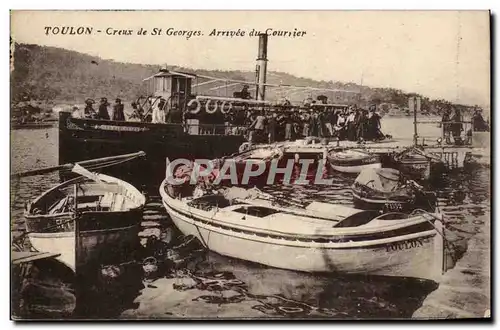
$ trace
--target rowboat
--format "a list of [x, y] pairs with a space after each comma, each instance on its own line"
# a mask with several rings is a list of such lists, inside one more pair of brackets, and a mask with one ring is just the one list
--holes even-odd
[[40, 252], [47, 252], [59, 254], [57, 259], [76, 272], [81, 268], [98, 263], [115, 262], [125, 258], [126, 251], [131, 251], [131, 247], [138, 242], [138, 228], [142, 215], [142, 209], [145, 203], [145, 196], [129, 183], [107, 175], [92, 173], [81, 169], [77, 171], [86, 175], [75, 178], [58, 185], [46, 191], [26, 206], [25, 214], [27, 235], [33, 248]]
[[369, 168], [363, 170], [358, 176], [351, 188], [354, 204], [358, 208], [363, 209], [408, 212], [417, 208], [421, 208], [431, 212], [435, 210], [436, 197], [435, 193], [424, 191], [422, 186], [402, 175], [399, 170], [388, 168], [383, 168], [375, 169]]
[[[235, 154], [225, 158], [224, 162], [234, 162], [238, 179], [238, 183], [245, 185], [252, 185], [266, 183], [271, 169], [272, 162], [275, 162], [277, 166], [281, 165], [284, 154], [282, 148], [276, 147], [271, 147], [267, 148], [263, 147], [249, 150]], [[261, 174], [255, 174], [260, 172]], [[255, 176], [249, 176], [254, 174]]]
[[408, 177], [415, 180], [429, 180], [434, 172], [438, 172], [442, 171], [443, 164], [442, 160], [438, 157], [429, 153], [427, 153], [417, 148], [413, 147], [393, 156], [394, 167], [398, 169]]
[[347, 149], [348, 150], [341, 150], [333, 149], [328, 152], [327, 157], [328, 162], [333, 170], [340, 172], [347, 173], [359, 173], [363, 170], [369, 168], [382, 168], [380, 157], [376, 155], [365, 152], [364, 151]]
[[400, 213], [390, 213], [382, 215], [375, 211], [361, 210], [333, 204], [314, 202], [302, 208], [278, 206], [269, 200], [247, 196], [240, 196], [231, 192], [235, 188], [216, 194], [212, 193], [199, 197], [173, 197], [170, 185], [164, 180], [159, 188], [164, 206], [175, 224], [183, 234], [196, 236], [206, 248], [220, 254], [277, 268], [316, 273], [324, 272], [420, 278], [438, 281], [443, 270], [443, 239], [440, 221], [436, 221], [438, 216], [426, 213], [408, 215]]

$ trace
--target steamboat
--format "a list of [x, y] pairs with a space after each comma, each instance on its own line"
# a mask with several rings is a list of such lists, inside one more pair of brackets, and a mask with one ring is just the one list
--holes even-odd
[[[135, 103], [146, 115], [139, 121], [120, 121], [85, 118], [75, 118], [70, 112], [59, 112], [59, 164], [79, 162], [78, 161], [134, 152], [142, 149], [147, 155], [142, 161], [126, 164], [117, 171], [113, 169], [106, 170], [106, 174], [123, 179], [139, 188], [152, 188], [155, 192], [165, 173], [165, 159], [213, 159], [236, 153], [246, 140], [247, 128], [241, 120], [238, 124], [230, 123], [226, 120], [228, 116], [242, 114], [252, 110], [279, 110], [286, 106], [265, 101], [266, 87], [287, 88], [298, 90], [313, 90], [354, 93], [349, 91], [271, 84], [266, 83], [268, 34], [260, 34], [255, 83], [242, 80], [233, 80], [177, 71], [162, 69], [156, 74], [145, 79], [149, 84], [150, 95], [139, 97]], [[193, 93], [200, 86], [208, 86], [215, 83], [222, 83], [226, 85], [209, 89], [223, 88], [228, 86], [249, 85], [253, 86], [250, 90], [255, 89], [255, 97], [236, 92], [230, 97], [203, 95]], [[321, 104], [321, 106], [340, 107], [335, 104]], [[145, 119], [149, 113], [151, 121]], [[63, 181], [70, 178], [62, 176]]]

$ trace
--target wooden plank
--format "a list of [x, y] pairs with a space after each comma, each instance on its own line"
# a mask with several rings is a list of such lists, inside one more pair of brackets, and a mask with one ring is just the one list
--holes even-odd
[[11, 251], [11, 261], [14, 265], [31, 262], [33, 261], [51, 258], [55, 258], [61, 255], [57, 253], [43, 252], [34, 252], [22, 251], [24, 252]]

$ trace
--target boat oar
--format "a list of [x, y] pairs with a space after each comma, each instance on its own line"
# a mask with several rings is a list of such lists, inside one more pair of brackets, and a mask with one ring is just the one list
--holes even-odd
[[91, 172], [80, 165], [79, 164], [75, 164], [74, 168], [73, 166], [72, 172], [79, 174], [82, 176], [86, 177], [96, 182], [101, 183], [102, 181], [98, 176], [97, 174]]
[[97, 166], [95, 165], [110, 163], [110, 162], [123, 160], [124, 161], [133, 159], [139, 157], [143, 157], [146, 155], [144, 151], [139, 151], [139, 152], [121, 155], [101, 158], [64, 164], [61, 165], [44, 168], [33, 170], [17, 173], [11, 175], [11, 178], [19, 178], [29, 176], [39, 175], [61, 170], [71, 171], [76, 164], [83, 166]]

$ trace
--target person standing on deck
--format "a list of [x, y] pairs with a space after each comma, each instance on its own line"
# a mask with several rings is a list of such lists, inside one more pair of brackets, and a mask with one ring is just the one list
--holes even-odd
[[356, 124], [356, 130], [357, 128], [356, 137], [358, 142], [362, 142], [362, 141], [366, 140], [367, 136], [366, 131], [367, 133], [367, 110], [363, 109], [361, 109], [357, 117]]
[[263, 139], [265, 136], [266, 120], [265, 116], [261, 113], [258, 113], [253, 123], [251, 124], [250, 129], [253, 129], [254, 135], [253, 133], [254, 140], [253, 142], [259, 143], [263, 141]]
[[82, 118], [81, 113], [81, 112], [78, 107], [78, 105], [77, 107], [76, 105], [72, 107], [72, 115], [70, 115], [74, 118]]
[[453, 116], [451, 119], [451, 130], [453, 137], [455, 145], [461, 145], [462, 143], [461, 132], [463, 131], [463, 127], [461, 114], [459, 109], [455, 107], [455, 111]]
[[239, 98], [244, 99], [252, 99], [250, 92], [248, 91], [249, 89], [249, 85], [244, 85], [242, 89], [239, 93]]
[[125, 121], [124, 109], [124, 105], [121, 103], [121, 99], [117, 98], [115, 101], [114, 109], [113, 114], [113, 120], [116, 121]]
[[451, 144], [451, 138], [450, 120], [450, 111], [449, 109], [445, 109], [442, 117], [440, 127], [442, 127], [443, 131], [443, 134], [445, 141], [446, 144]]
[[293, 138], [293, 127], [294, 121], [290, 112], [287, 112], [285, 115], [284, 119], [285, 127], [285, 140], [287, 141], [291, 141]]
[[472, 117], [472, 127], [473, 131], [481, 132], [485, 132], [489, 131], [489, 126], [487, 122], [484, 119], [481, 112], [483, 111], [479, 108], [476, 108]]
[[305, 110], [301, 117], [302, 127], [303, 127], [302, 132], [303, 137], [305, 137], [309, 136], [310, 132], [310, 116], [308, 112], [306, 111]]
[[246, 126], [246, 130], [248, 135], [248, 140], [250, 143], [254, 143], [255, 141], [255, 133], [252, 127], [251, 127], [254, 122], [256, 117], [253, 110], [247, 110], [245, 114], [245, 117], [244, 126]]
[[129, 119], [138, 119], [141, 121], [143, 121], [144, 117], [144, 111], [142, 107], [137, 103], [132, 101], [131, 106], [133, 110], [132, 114], [129, 117]]
[[318, 113], [311, 109], [311, 113], [309, 121], [309, 136], [318, 136], [317, 126], [318, 118]]
[[335, 129], [335, 133], [337, 136], [339, 140], [345, 140], [347, 137], [347, 131], [346, 122], [347, 118], [346, 113], [342, 112], [341, 110], [338, 114], [337, 120], [336, 124], [334, 128]]
[[101, 101], [98, 110], [97, 119], [105, 120], [109, 120], [110, 118], [108, 111], [108, 106], [111, 105], [107, 102], [107, 98], [101, 98]]
[[318, 135], [317, 136], [321, 138], [325, 136], [326, 135], [324, 131], [325, 123], [325, 119], [326, 113], [325, 115], [324, 111], [319, 111], [319, 113], [317, 113], [317, 123], [316, 121], [317, 131]]
[[85, 102], [84, 114], [84, 118], [90, 119], [94, 119], [97, 117], [97, 113], [96, 112], [93, 108], [93, 103], [94, 105], [95, 101], [91, 99], [87, 99]]
[[273, 112], [269, 118], [267, 127], [268, 129], [268, 143], [274, 143], [276, 140], [277, 120], [277, 116], [276, 112]]
[[347, 130], [347, 139], [350, 141], [355, 141], [356, 139], [356, 129], [355, 125], [356, 117], [355, 109], [351, 108], [347, 117], [345, 121], [345, 125]]
[[372, 140], [376, 140], [380, 139], [384, 136], [381, 132], [381, 122], [380, 117], [376, 111], [376, 105], [375, 107], [374, 105], [370, 107], [370, 112], [367, 119], [368, 124], [367, 137], [368, 139]]
[[336, 110], [332, 109], [328, 109], [325, 118], [325, 122], [326, 132], [329, 137], [333, 137], [335, 132], [334, 130], [334, 126], [337, 122], [338, 115]]
[[166, 104], [166, 100], [162, 97], [161, 96], [158, 100], [153, 103], [152, 108], [152, 123], [166, 123], [165, 117], [165, 113], [164, 108]]

